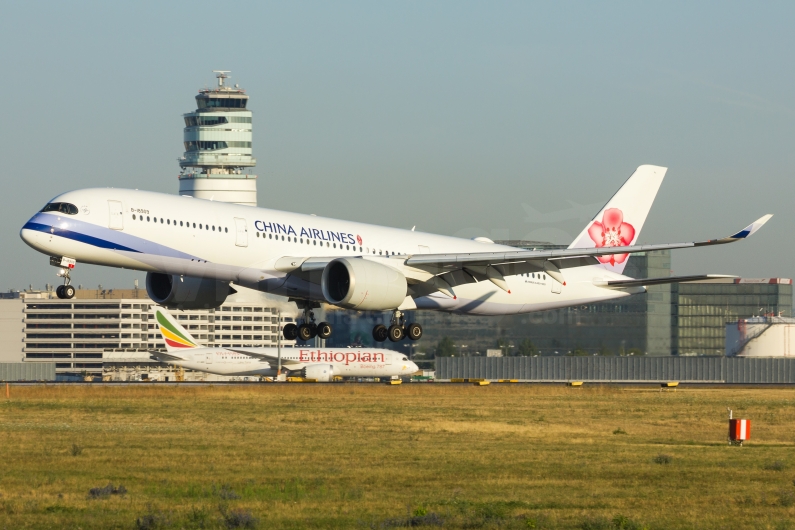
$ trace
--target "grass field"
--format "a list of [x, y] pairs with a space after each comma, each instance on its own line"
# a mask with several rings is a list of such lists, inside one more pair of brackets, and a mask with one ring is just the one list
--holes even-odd
[[[0, 412], [0, 528], [397, 528], [413, 526], [452, 528], [733, 528], [795, 528], [795, 390], [680, 389], [676, 392], [596, 386], [581, 388], [504, 384], [478, 388], [470, 385], [416, 384], [393, 386], [342, 384], [267, 384], [255, 386], [162, 387], [142, 386], [63, 386], [13, 387]], [[753, 422], [752, 439], [743, 447], [727, 446], [727, 406]]]

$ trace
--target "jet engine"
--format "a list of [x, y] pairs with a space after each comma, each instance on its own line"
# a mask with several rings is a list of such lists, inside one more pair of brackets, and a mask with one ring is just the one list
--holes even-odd
[[148, 295], [153, 301], [170, 309], [194, 309], [217, 308], [226, 300], [227, 296], [236, 292], [230, 286], [228, 281], [221, 281], [217, 280], [149, 272], [146, 277], [146, 287]]
[[333, 366], [324, 364], [311, 364], [302, 369], [302, 377], [309, 379], [313, 379], [319, 382], [330, 382], [333, 378]]
[[321, 280], [322, 292], [327, 302], [344, 308], [360, 310], [390, 310], [395, 309], [403, 303], [407, 294], [407, 284], [405, 276], [399, 271], [393, 268], [374, 261], [358, 258], [338, 258], [328, 263], [324, 269]]

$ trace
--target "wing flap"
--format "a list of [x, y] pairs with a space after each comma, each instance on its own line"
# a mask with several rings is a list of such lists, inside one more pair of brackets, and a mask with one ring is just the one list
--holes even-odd
[[716, 281], [724, 281], [728, 279], [736, 279], [738, 276], [710, 274], [712, 275], [672, 276], [668, 277], [637, 279], [619, 280], [594, 280], [595, 285], [611, 289], [618, 289], [638, 287], [646, 287], [656, 285], [661, 285], [675, 283], [680, 283], [715, 280]]

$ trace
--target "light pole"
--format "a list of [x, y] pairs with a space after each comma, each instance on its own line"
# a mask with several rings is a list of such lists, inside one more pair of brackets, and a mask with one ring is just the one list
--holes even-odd
[[277, 309], [277, 371], [277, 381], [279, 380], [281, 372], [281, 335], [282, 337], [281, 314], [280, 309]]

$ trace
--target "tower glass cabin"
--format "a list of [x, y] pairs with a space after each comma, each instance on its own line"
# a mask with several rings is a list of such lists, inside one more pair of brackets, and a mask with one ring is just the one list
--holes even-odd
[[256, 176], [244, 173], [244, 169], [256, 166], [256, 160], [252, 154], [252, 113], [247, 107], [250, 97], [237, 85], [230, 87], [223, 83], [228, 77], [228, 71], [215, 71], [219, 83], [214, 89], [201, 89], [196, 97], [197, 110], [183, 115], [185, 123], [184, 134], [185, 152], [179, 163], [182, 170], [179, 176], [179, 193], [199, 198], [255, 206], [257, 202]]

